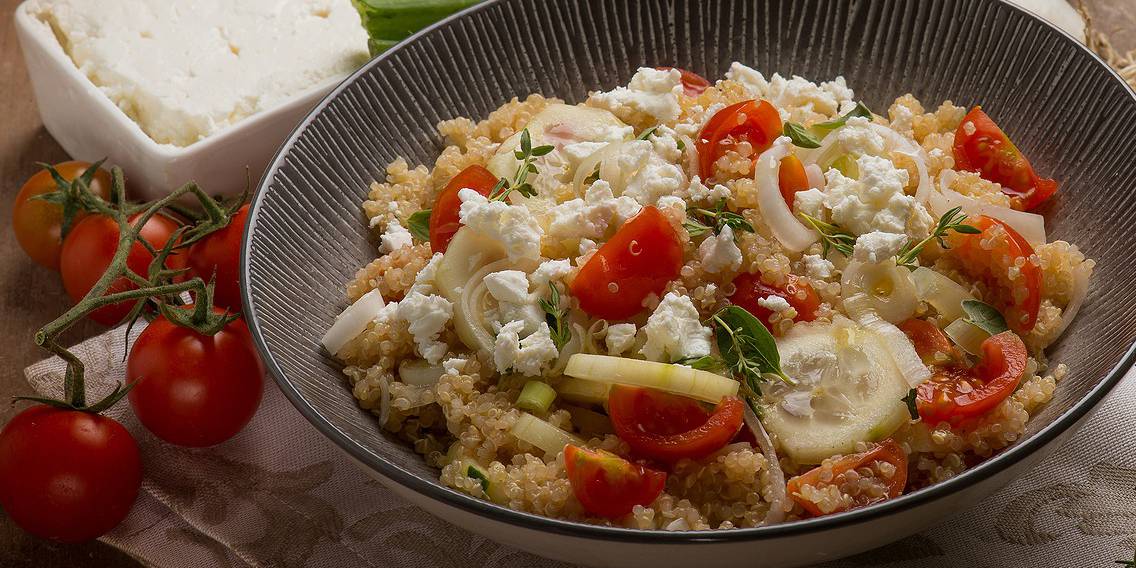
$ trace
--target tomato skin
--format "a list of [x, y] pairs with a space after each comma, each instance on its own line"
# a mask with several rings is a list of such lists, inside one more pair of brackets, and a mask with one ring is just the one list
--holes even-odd
[[191, 275], [199, 277], [207, 283], [215, 276], [214, 305], [230, 309], [230, 311], [239, 312], [242, 308], [240, 284], [240, 258], [243, 235], [250, 205], [246, 204], [233, 214], [229, 224], [190, 246], [186, 260]]
[[[65, 290], [73, 302], [78, 303], [87, 294], [109, 266], [118, 246], [119, 234], [117, 222], [111, 217], [104, 215], [90, 215], [74, 226], [63, 244], [60, 268]], [[160, 250], [179, 227], [178, 223], [163, 215], [155, 215], [147, 221], [139, 235], [156, 250]], [[129, 312], [134, 302], [128, 301], [102, 307], [87, 315], [90, 319], [107, 326], [120, 322]], [[130, 269], [145, 277], [153, 257], [140, 242], [135, 242], [128, 255], [127, 264]], [[187, 262], [183, 253], [176, 251], [167, 258], [166, 265], [170, 269], [183, 268]], [[109, 288], [107, 294], [131, 290], [137, 288], [123, 277], [113, 282]]]
[[796, 193], [810, 189], [807, 175], [803, 164], [800, 159], [791, 154], [781, 160], [779, 171], [779, 188], [782, 196], [789, 209], [793, 209]]
[[[1009, 328], [1022, 334], [1034, 329], [1041, 303], [1042, 271], [1036, 260], [1035, 251], [1029, 243], [1010, 226], [995, 218], [982, 216], [967, 223], [981, 230], [981, 234], [952, 234], [949, 240], [951, 248], [947, 251], [957, 259], [961, 270], [973, 278], [984, 282], [994, 296], [991, 301], [1004, 315]], [[1018, 277], [1014, 280], [1010, 280], [1011, 269], [1020, 258], [1025, 263], [1014, 269]], [[994, 249], [990, 250], [982, 248], [984, 239]]]
[[264, 369], [256, 352], [246, 324], [239, 319], [229, 323], [223, 330], [210, 337], [172, 323], [160, 315], [146, 327], [131, 349], [127, 362], [126, 379], [133, 387], [128, 397], [136, 415], [145, 427], [161, 439], [180, 446], [203, 447], [219, 444], [234, 436], [252, 419], [262, 399]]
[[1054, 180], [1040, 178], [1028, 160], [989, 116], [979, 106], [975, 106], [965, 117], [956, 132], [953, 152], [957, 169], [979, 173], [983, 178], [1000, 184], [1004, 193], [1011, 197], [1011, 204], [1016, 209], [1028, 211], [1036, 207], [1056, 193], [1059, 184]]
[[484, 167], [479, 165], [471, 165], [460, 172], [449, 181], [438, 197], [431, 211], [429, 226], [431, 248], [433, 252], [445, 252], [449, 243], [461, 226], [459, 214], [461, 202], [458, 194], [462, 188], [470, 188], [487, 197], [499, 180], [496, 176]]
[[729, 298], [730, 302], [748, 311], [760, 320], [769, 329], [773, 330], [779, 327], [771, 324], [772, 311], [759, 304], [758, 300], [768, 296], [777, 296], [785, 299], [798, 312], [793, 321], [806, 322], [815, 320], [821, 303], [820, 297], [806, 279], [791, 274], [783, 288], [770, 285], [762, 282], [758, 274], [742, 273], [733, 280], [736, 290]]
[[943, 422], [957, 426], [988, 413], [1015, 391], [1023, 376], [1028, 356], [1025, 345], [1013, 331], [1006, 331], [986, 339], [981, 345], [983, 355], [978, 365], [970, 370], [956, 366], [938, 370], [934, 376], [917, 387], [917, 409], [924, 422], [933, 426]]
[[572, 445], [567, 445], [564, 452], [565, 465], [570, 483], [577, 498], [589, 513], [611, 519], [618, 519], [630, 513], [635, 505], [649, 506], [663, 490], [666, 479], [666, 473], [633, 463], [601, 449], [590, 450]]
[[683, 261], [683, 247], [674, 228], [662, 213], [654, 206], [647, 206], [627, 222], [583, 265], [570, 285], [572, 295], [579, 300], [581, 309], [593, 317], [617, 320], [629, 318], [643, 309], [642, 302], [651, 293], [661, 293], [668, 283], [679, 275]]
[[[831, 464], [832, 480], [824, 481], [822, 477], [823, 466], [819, 466], [801, 475], [791, 478], [787, 484], [787, 494], [813, 516], [822, 516], [866, 506], [902, 495], [906, 485], [908, 464], [907, 457], [902, 448], [893, 440], [887, 439], [866, 452], [839, 457]], [[895, 467], [895, 475], [888, 480], [886, 495], [876, 499], [862, 499], [854, 503], [851, 507], [839, 509], [825, 513], [816, 504], [802, 496], [800, 492], [803, 485], [818, 487], [835, 483], [839, 484], [842, 475], [878, 462], [886, 462]]]
[[[14, 201], [12, 213], [12, 225], [17, 241], [28, 256], [37, 263], [53, 270], [59, 271], [62, 243], [62, 207], [34, 197], [57, 191], [58, 187], [48, 170], [40, 170], [29, 178], [21, 188]], [[109, 200], [112, 182], [109, 172], [99, 168], [88, 187], [92, 193]], [[87, 162], [70, 161], [55, 164], [56, 171], [69, 182], [79, 177], [92, 165]], [[73, 219], [72, 228], [86, 214], [78, 213]]]
[[37, 404], [20, 412], [0, 432], [0, 505], [16, 524], [33, 535], [66, 543], [82, 542], [99, 537], [117, 526], [130, 512], [139, 490], [142, 476], [140, 454], [135, 440], [121, 424], [104, 416]]
[[717, 112], [704, 126], [696, 143], [699, 158], [700, 174], [703, 180], [710, 180], [714, 174], [714, 165], [717, 160], [742, 142], [748, 142], [753, 148], [754, 158], [763, 151], [771, 146], [774, 140], [781, 135], [783, 129], [780, 115], [773, 105], [766, 101], [749, 100], [731, 105]]
[[942, 365], [960, 360], [961, 355], [953, 344], [937, 326], [925, 320], [913, 318], [901, 323], [897, 326], [913, 343], [917, 353], [927, 366]]
[[654, 69], [665, 71], [673, 69], [679, 71], [681, 76], [681, 82], [683, 86], [684, 94], [689, 97], [696, 97], [710, 87], [709, 81], [700, 75], [688, 70], [676, 67], [661, 66]]
[[735, 397], [725, 397], [711, 413], [706, 412], [696, 400], [651, 389], [614, 384], [609, 393], [608, 403], [609, 415], [617, 435], [629, 445], [635, 455], [673, 464], [684, 458], [697, 459], [713, 453], [730, 442], [742, 427], [744, 410], [742, 401]]

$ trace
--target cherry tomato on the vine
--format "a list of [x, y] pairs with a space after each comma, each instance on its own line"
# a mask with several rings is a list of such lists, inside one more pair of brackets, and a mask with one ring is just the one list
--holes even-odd
[[[12, 225], [18, 242], [28, 256], [37, 263], [53, 270], [59, 270], [61, 250], [63, 245], [62, 228], [64, 218], [62, 206], [36, 197], [57, 191], [59, 185], [45, 168], [31, 176], [24, 184], [17, 195], [13, 206]], [[112, 182], [110, 174], [106, 170], [98, 169], [94, 175], [88, 187], [92, 193], [104, 199], [109, 199]], [[54, 165], [55, 169], [63, 179], [69, 182], [81, 176], [92, 165], [86, 162], [69, 161]], [[72, 227], [86, 214], [80, 211], [72, 220]]]
[[114, 528], [127, 516], [137, 496], [142, 477], [141, 460], [136, 442], [123, 426], [111, 418], [82, 411], [61, 409], [45, 405], [35, 405], [17, 414], [0, 432], [0, 505], [16, 524], [33, 535], [67, 543], [87, 541], [99, 537]]
[[128, 357], [126, 379], [133, 387], [128, 396], [135, 413], [144, 426], [161, 439], [180, 446], [205, 447], [224, 442], [242, 430], [256, 412], [262, 398], [264, 370], [256, 351], [246, 324], [240, 319], [234, 320], [213, 336], [205, 336], [191, 329], [174, 324], [160, 315], [147, 326], [135, 342]]
[[215, 305], [227, 308], [238, 313], [242, 306], [239, 279], [241, 245], [249, 208], [246, 204], [233, 214], [228, 225], [208, 235], [190, 246], [187, 257], [187, 262], [191, 275], [199, 277], [206, 282], [215, 277], [215, 284], [213, 300]]

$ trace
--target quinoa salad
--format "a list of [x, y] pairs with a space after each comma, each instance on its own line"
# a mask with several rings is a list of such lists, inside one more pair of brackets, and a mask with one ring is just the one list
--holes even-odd
[[421, 454], [445, 486], [511, 509], [572, 521], [645, 529], [694, 530], [763, 526], [841, 512], [898, 497], [955, 476], [1017, 441], [1068, 371], [1044, 353], [1072, 321], [1085, 298], [1094, 264], [1072, 243], [1047, 240], [1043, 214], [1061, 184], [1040, 174], [993, 119], [998, 109], [926, 106], [908, 93], [884, 109], [869, 109], [840, 76], [827, 82], [765, 74], [737, 62], [714, 84], [690, 71], [667, 67], [638, 69], [630, 82], [573, 105], [537, 94], [511, 100], [481, 120], [456, 118], [437, 125], [447, 145], [431, 167], [394, 160], [361, 205], [378, 243], [377, 257], [346, 284], [348, 305], [323, 338], [324, 348], [338, 360], [359, 404], [376, 415], [380, 426]]

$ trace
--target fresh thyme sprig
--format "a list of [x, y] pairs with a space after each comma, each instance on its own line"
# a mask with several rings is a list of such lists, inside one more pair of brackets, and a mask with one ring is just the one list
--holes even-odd
[[726, 210], [726, 199], [721, 199], [713, 210], [703, 208], [693, 207], [687, 209], [687, 218], [684, 225], [691, 237], [696, 237], [712, 230], [715, 234], [719, 234], [724, 226], [728, 226], [736, 233], [741, 231], [753, 233], [756, 229], [740, 214]]
[[686, 357], [674, 362], [675, 364], [688, 366], [695, 369], [709, 371], [721, 370], [725, 368], [725, 363], [720, 359], [709, 355], [699, 357]]
[[801, 211], [798, 215], [819, 234], [822, 240], [822, 256], [827, 256], [831, 250], [835, 250], [846, 257], [851, 257], [856, 240], [856, 236], [836, 225], [819, 220]]
[[746, 392], [743, 393], [756, 412], [757, 408], [755, 401], [761, 394], [760, 383], [764, 381], [781, 380], [794, 386], [796, 382], [782, 371], [775, 341], [768, 329], [755, 317], [747, 311], [739, 307], [730, 305], [721, 309], [710, 318], [710, 322], [714, 327], [716, 342], [726, 368], [741, 379]]
[[549, 326], [551, 338], [559, 350], [571, 339], [571, 332], [568, 322], [568, 310], [561, 306], [559, 289], [553, 283], [549, 281], [550, 294], [549, 299], [540, 299], [539, 304], [546, 315], [546, 320]]
[[656, 131], [658, 127], [657, 126], [646, 129], [635, 139], [640, 140], [646, 140], [650, 138]]
[[491, 191], [489, 196], [490, 200], [505, 201], [514, 190], [525, 197], [532, 197], [536, 196], [536, 191], [527, 180], [529, 174], [537, 174], [538, 170], [533, 159], [549, 154], [555, 147], [551, 145], [533, 147], [530, 134], [527, 128], [521, 131], [520, 144], [520, 149], [514, 152], [515, 158], [521, 162], [516, 171], [512, 180], [501, 178]]
[[897, 257], [896, 261], [898, 266], [905, 266], [911, 269], [916, 268], [916, 260], [923, 249], [933, 240], [938, 241], [943, 248], [949, 248], [944, 238], [949, 231], [965, 234], [980, 234], [981, 230], [965, 223], [967, 216], [962, 213], [961, 207], [955, 207], [944, 214], [939, 220], [935, 228], [928, 237], [913, 245], [909, 242]]

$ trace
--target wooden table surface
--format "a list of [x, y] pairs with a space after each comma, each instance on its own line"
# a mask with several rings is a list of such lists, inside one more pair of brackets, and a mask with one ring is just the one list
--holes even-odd
[[[4, 402], [11, 396], [30, 394], [21, 372], [24, 367], [44, 356], [32, 342], [33, 331], [62, 311], [68, 304], [57, 275], [31, 262], [23, 255], [11, 231], [5, 228], [0, 231], [0, 318], [0, 381], [0, 424], [4, 423], [23, 406], [14, 407]], [[0, 219], [10, 220], [12, 201], [24, 180], [37, 170], [36, 163], [65, 161], [68, 157], [42, 126], [14, 32], [12, 16], [20, 0], [0, 0]], [[63, 546], [28, 537], [0, 513], [0, 566], [8, 568], [115, 568], [141, 566], [129, 556], [111, 547], [97, 543], [75, 546]], [[1132, 0], [1091, 0], [1086, 2], [1099, 28], [1110, 35], [1115, 46], [1121, 49], [1136, 48], [1136, 2]], [[83, 323], [73, 329], [72, 336], [75, 342], [100, 331], [95, 324]]]

